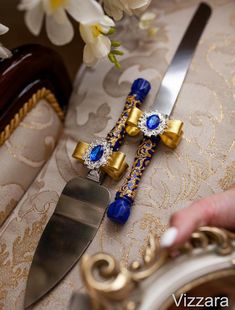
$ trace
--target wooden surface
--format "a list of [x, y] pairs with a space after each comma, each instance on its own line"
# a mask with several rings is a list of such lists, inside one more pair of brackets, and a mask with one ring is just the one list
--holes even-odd
[[72, 90], [72, 86], [66, 69], [61, 58], [57, 53], [50, 49], [39, 45], [25, 45], [13, 50], [13, 56], [9, 59], [0, 61], [0, 133], [28, 99], [40, 88], [45, 87], [51, 90], [55, 95], [61, 107], [65, 110]]

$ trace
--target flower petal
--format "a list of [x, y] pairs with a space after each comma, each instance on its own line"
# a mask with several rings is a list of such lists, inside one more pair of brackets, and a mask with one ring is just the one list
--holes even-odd
[[74, 30], [72, 25], [63, 8], [59, 8], [53, 15], [47, 16], [46, 17], [46, 28], [48, 36], [51, 42], [56, 45], [63, 45], [69, 43], [73, 38], [74, 34]]
[[61, 8], [56, 9], [53, 13], [52, 15], [48, 14], [53, 18], [54, 18], [57, 23], [63, 25], [61, 24], [66, 24], [68, 20], [68, 17], [66, 13], [64, 8], [63, 7], [59, 7]]
[[98, 59], [94, 56], [92, 46], [88, 44], [86, 44], [84, 48], [83, 55], [83, 62], [88, 66], [92, 66], [96, 63]]
[[105, 10], [108, 15], [113, 17], [115, 21], [118, 21], [122, 19], [123, 15], [123, 10], [117, 8], [109, 9], [106, 6]]
[[143, 11], [144, 10], [150, 5], [151, 1], [152, 0], [136, 0], [132, 1], [133, 0], [129, 1], [129, 7], [133, 10], [139, 10]]
[[110, 0], [104, 0], [104, 9], [106, 13], [110, 16], [111, 16], [117, 21], [119, 21], [123, 16], [123, 9], [122, 4], [118, 1], [120, 0], [114, 0], [116, 1]]
[[17, 10], [30, 10], [34, 8], [36, 6], [42, 1], [40, 0], [21, 0], [21, 1], [17, 8], [19, 9]]
[[109, 54], [111, 47], [111, 42], [109, 38], [103, 35], [100, 35], [97, 39], [95, 44], [93, 44], [93, 50], [94, 54], [97, 58], [101, 58], [105, 57]]
[[114, 21], [109, 17], [105, 15], [104, 15], [101, 21], [100, 22], [101, 25], [109, 27], [114, 27], [115, 25]]
[[7, 49], [0, 44], [0, 58], [5, 59], [9, 58], [9, 56], [10, 58], [12, 54], [10, 50]]
[[2, 24], [0, 24], [0, 35], [2, 35], [8, 32], [9, 28], [5, 26]]
[[100, 18], [102, 18], [104, 14], [102, 8], [100, 4], [93, 0], [70, 0], [67, 5], [66, 8], [67, 11], [75, 20], [84, 24], [88, 24], [97, 22]]
[[89, 43], [94, 43], [96, 39], [93, 34], [92, 29], [90, 25], [86, 25], [80, 24], [80, 28], [79, 26], [81, 36], [84, 42]]
[[32, 9], [25, 12], [25, 22], [29, 30], [35, 35], [39, 35], [40, 32], [42, 27], [44, 14], [42, 4], [40, 3]]

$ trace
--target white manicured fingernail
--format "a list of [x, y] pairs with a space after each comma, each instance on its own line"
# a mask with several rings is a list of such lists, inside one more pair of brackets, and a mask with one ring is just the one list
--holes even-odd
[[172, 227], [168, 229], [162, 236], [160, 242], [161, 247], [165, 248], [168, 247], [172, 246], [174, 242], [176, 239], [178, 233], [178, 229], [174, 227]]

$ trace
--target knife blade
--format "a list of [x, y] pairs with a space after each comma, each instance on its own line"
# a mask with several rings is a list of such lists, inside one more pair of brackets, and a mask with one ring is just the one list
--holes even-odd
[[[60, 197], [54, 212], [45, 229], [38, 244], [30, 269], [26, 288], [25, 299], [25, 308], [29, 307], [40, 299], [58, 284], [77, 262], [90, 243], [93, 239], [100, 225], [106, 209], [110, 201], [110, 195], [108, 189], [99, 184], [101, 179], [99, 171], [95, 169], [89, 171], [86, 179], [78, 177], [68, 182], [63, 191]], [[129, 112], [132, 107], [141, 105], [151, 88], [150, 83], [143, 79], [136, 79], [133, 84], [120, 117], [116, 124], [106, 137], [112, 147], [112, 151], [118, 151], [124, 140], [125, 136], [125, 125]]]
[[152, 106], [153, 109], [157, 108], [156, 109], [163, 114], [170, 115], [177, 101], [177, 99], [190, 66], [192, 59], [200, 38], [211, 14], [211, 9], [206, 3], [201, 3], [198, 8], [193, 17], [182, 39], [164, 76], [158, 91], [154, 102]]
[[[128, 176], [119, 190], [116, 194], [115, 199], [109, 206], [107, 213], [107, 215], [110, 220], [119, 224], [125, 224], [129, 218], [132, 206], [143, 174], [150, 162], [156, 150], [158, 143], [160, 140], [160, 135], [167, 126], [167, 122], [168, 118], [172, 112], [190, 66], [192, 59], [200, 38], [211, 14], [211, 9], [206, 3], [201, 3], [197, 9], [184, 35], [164, 76], [158, 91], [154, 102], [152, 106], [153, 112], [145, 113], [140, 117], [138, 126], [144, 134], [144, 136], [137, 150], [133, 165]], [[182, 134], [182, 124], [177, 124]]]

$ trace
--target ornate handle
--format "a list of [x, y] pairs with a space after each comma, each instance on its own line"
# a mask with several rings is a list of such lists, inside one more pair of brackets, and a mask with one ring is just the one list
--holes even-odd
[[144, 113], [137, 108], [133, 108], [128, 117], [126, 129], [129, 134], [133, 136], [141, 132], [145, 135], [137, 151], [133, 166], [128, 176], [123, 185], [116, 195], [115, 201], [109, 206], [107, 215], [112, 221], [123, 224], [128, 220], [133, 202], [143, 173], [150, 162], [158, 143], [161, 139], [165, 145], [171, 148], [176, 148], [180, 142], [183, 134], [183, 122], [178, 120], [169, 120], [168, 118], [157, 111], [154, 112]]
[[116, 194], [115, 201], [109, 205], [107, 215], [111, 220], [120, 224], [124, 224], [128, 219], [130, 215], [131, 207], [134, 202], [139, 183], [143, 174], [145, 170], [149, 164], [157, 147], [159, 140], [160, 142], [160, 137], [158, 136], [156, 137], [144, 137], [137, 150], [134, 162], [130, 172], [119, 191]]
[[133, 84], [130, 92], [126, 100], [123, 111], [120, 117], [115, 126], [108, 134], [104, 140], [95, 142], [89, 143], [83, 141], [79, 141], [74, 151], [73, 156], [91, 170], [102, 170], [115, 180], [119, 180], [128, 167], [125, 158], [125, 154], [118, 151], [124, 140], [126, 132], [125, 129], [127, 119], [132, 108], [140, 106], [149, 92], [151, 88], [150, 84], [147, 80], [141, 79], [136, 79]]
[[106, 140], [110, 143], [113, 150], [113, 151], [117, 151], [123, 143], [126, 134], [125, 129], [127, 119], [132, 108], [136, 107], [138, 108], [143, 102], [145, 98], [148, 94], [151, 88], [150, 84], [147, 80], [140, 78], [136, 80], [135, 80], [132, 85], [131, 90], [126, 100], [123, 111], [117, 122], [113, 128], [108, 134], [106, 138]]

